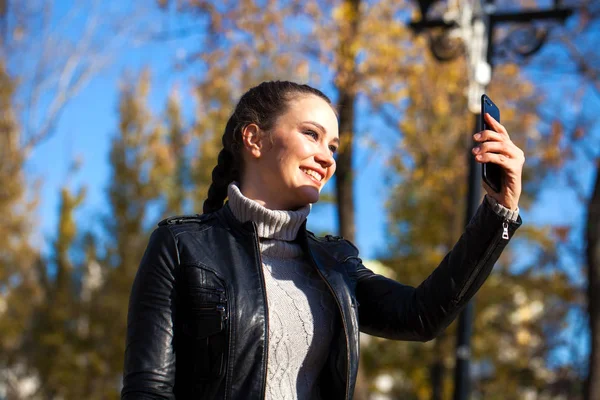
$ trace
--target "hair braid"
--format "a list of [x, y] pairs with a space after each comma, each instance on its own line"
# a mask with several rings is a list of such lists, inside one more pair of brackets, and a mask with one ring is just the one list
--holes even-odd
[[224, 201], [227, 196], [227, 189], [229, 184], [233, 180], [230, 175], [230, 166], [232, 162], [232, 157], [228, 150], [223, 147], [218, 156], [218, 162], [212, 172], [212, 182], [208, 190], [208, 195], [203, 205], [203, 212], [208, 213], [216, 211], [222, 207]]
[[208, 213], [216, 211], [222, 207], [223, 203], [227, 196], [227, 189], [229, 184], [236, 178], [235, 173], [238, 168], [236, 168], [236, 162], [234, 154], [232, 150], [237, 122], [234, 114], [229, 119], [224, 133], [222, 139], [223, 149], [218, 153], [217, 164], [213, 169], [211, 176], [212, 182], [208, 190], [207, 197], [203, 205], [203, 212]]

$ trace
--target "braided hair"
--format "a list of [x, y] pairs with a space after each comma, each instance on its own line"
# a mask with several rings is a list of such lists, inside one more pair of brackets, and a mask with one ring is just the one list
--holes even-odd
[[321, 98], [331, 105], [330, 99], [320, 91], [307, 85], [286, 81], [268, 81], [260, 84], [248, 90], [240, 99], [233, 113], [227, 123], [222, 139], [223, 149], [219, 152], [217, 164], [212, 171], [212, 182], [208, 190], [208, 194], [203, 206], [203, 212], [208, 213], [216, 211], [222, 207], [227, 195], [227, 189], [230, 183], [235, 180], [239, 181], [243, 167], [242, 148], [242, 131], [248, 124], [256, 124], [261, 130], [268, 132], [272, 129], [277, 118], [286, 112], [288, 103], [293, 98], [300, 95], [315, 95]]

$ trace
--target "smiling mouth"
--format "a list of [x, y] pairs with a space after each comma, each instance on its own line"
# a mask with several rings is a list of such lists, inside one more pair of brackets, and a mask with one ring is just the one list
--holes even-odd
[[301, 168], [301, 170], [313, 180], [319, 183], [321, 183], [323, 176], [319, 173], [313, 170], [312, 170]]

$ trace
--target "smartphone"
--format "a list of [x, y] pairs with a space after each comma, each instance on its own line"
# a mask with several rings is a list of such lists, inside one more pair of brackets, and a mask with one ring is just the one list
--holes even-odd
[[[492, 163], [482, 163], [482, 178], [496, 193], [501, 191], [503, 176], [503, 170], [499, 165]], [[500, 113], [499, 109], [487, 95], [483, 94], [481, 98], [481, 124], [482, 130], [493, 130], [487, 123], [484, 117], [487, 112], [497, 121], [500, 122]]]

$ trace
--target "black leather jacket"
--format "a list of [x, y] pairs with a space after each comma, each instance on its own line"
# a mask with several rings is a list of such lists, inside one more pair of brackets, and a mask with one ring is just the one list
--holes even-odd
[[[257, 234], [253, 222], [239, 223], [227, 205], [213, 214], [171, 218], [161, 222], [152, 235], [134, 282], [130, 299], [122, 399], [264, 399], [267, 372], [268, 332], [267, 303]], [[320, 376], [324, 399], [351, 399], [357, 375], [359, 354], [359, 331], [392, 339], [428, 341], [445, 329], [482, 284], [508, 241], [502, 237], [507, 229], [510, 238], [521, 223], [520, 217], [516, 223], [503, 220], [484, 201], [460, 240], [428, 278], [415, 289], [376, 274], [364, 267], [356, 249], [350, 242], [335, 236], [317, 237], [302, 227], [298, 238], [309, 259], [327, 284], [337, 305], [339, 318], [327, 362]]]

